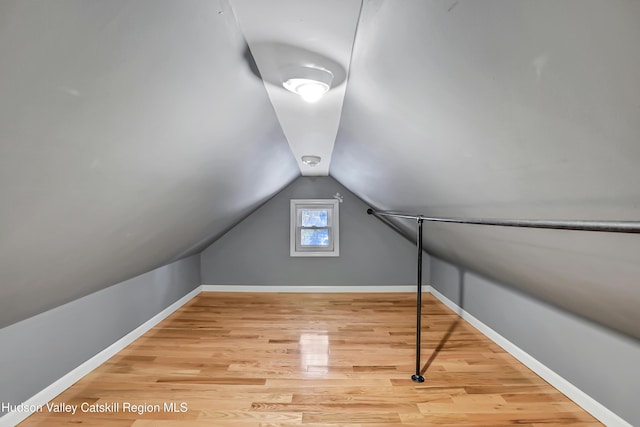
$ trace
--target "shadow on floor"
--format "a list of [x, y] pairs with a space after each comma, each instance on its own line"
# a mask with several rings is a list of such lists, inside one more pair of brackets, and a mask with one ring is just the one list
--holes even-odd
[[461, 320], [457, 318], [451, 325], [436, 347], [427, 361], [421, 370], [420, 374], [423, 376], [436, 358], [441, 350], [442, 350], [453, 333], [457, 327]]

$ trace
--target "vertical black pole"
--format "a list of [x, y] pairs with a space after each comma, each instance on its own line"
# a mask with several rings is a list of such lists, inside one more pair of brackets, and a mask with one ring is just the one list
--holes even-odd
[[421, 383], [424, 382], [424, 378], [421, 374], [421, 364], [420, 360], [421, 350], [421, 322], [422, 300], [422, 234], [423, 218], [419, 216], [417, 218], [418, 223], [417, 234], [417, 297], [416, 320], [416, 367], [415, 374], [410, 378], [415, 382]]

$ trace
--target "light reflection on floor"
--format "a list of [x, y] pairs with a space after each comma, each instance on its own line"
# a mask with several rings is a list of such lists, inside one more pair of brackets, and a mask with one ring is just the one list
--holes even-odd
[[329, 370], [329, 338], [326, 331], [317, 333], [305, 333], [301, 334], [299, 343], [300, 347], [301, 365], [306, 377], [319, 378], [325, 377]]

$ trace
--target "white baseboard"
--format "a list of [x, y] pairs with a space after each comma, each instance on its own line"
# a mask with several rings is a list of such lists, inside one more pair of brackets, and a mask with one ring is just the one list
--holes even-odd
[[377, 293], [400, 292], [415, 292], [417, 286], [413, 285], [382, 285], [360, 286], [288, 286], [280, 285], [276, 286], [272, 285], [203, 285], [201, 289], [205, 292], [239, 292], [292, 293]]
[[[77, 367], [23, 403], [21, 407], [32, 409], [45, 406], [49, 402], [69, 387], [130, 344], [189, 301], [202, 292], [202, 285], [195, 289], [132, 331], [117, 341]], [[12, 427], [19, 423], [36, 411], [34, 410], [26, 410], [24, 411], [16, 411], [10, 412], [0, 418], [0, 427]]]
[[450, 300], [430, 285], [425, 289], [433, 295], [463, 319], [473, 326], [497, 344], [542, 378], [592, 415], [601, 422], [610, 427], [633, 427], [627, 422], [600, 403], [530, 355]]

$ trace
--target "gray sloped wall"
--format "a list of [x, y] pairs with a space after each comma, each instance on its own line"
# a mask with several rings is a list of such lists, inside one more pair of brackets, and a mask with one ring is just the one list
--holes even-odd
[[6, 0], [0, 4], [0, 214], [0, 327], [6, 326], [202, 250], [219, 235], [297, 177], [299, 171], [261, 81], [252, 74], [243, 55], [247, 46], [227, 1], [207, 0], [175, 1], [171, 0], [111, 1], [60, 0], [55, 2]]
[[[354, 48], [342, 118], [333, 156], [330, 174], [370, 204], [383, 209], [415, 212], [433, 216], [532, 219], [640, 220], [640, 48], [640, 2], [623, 0], [449, 0], [371, 1], [365, 1]], [[640, 235], [521, 229], [439, 224], [425, 224], [425, 246], [428, 252], [631, 336], [640, 337]]]
[[[331, 177], [300, 177], [242, 222], [201, 253], [202, 279], [204, 285], [302, 285], [320, 286], [395, 285], [410, 285], [416, 283], [416, 250], [414, 245], [365, 212], [368, 207], [352, 193]], [[289, 251], [290, 215], [290, 199], [311, 198], [331, 199], [337, 191], [344, 196], [344, 202], [340, 204], [340, 257], [290, 257]], [[425, 276], [428, 265], [428, 256], [424, 256]]]

